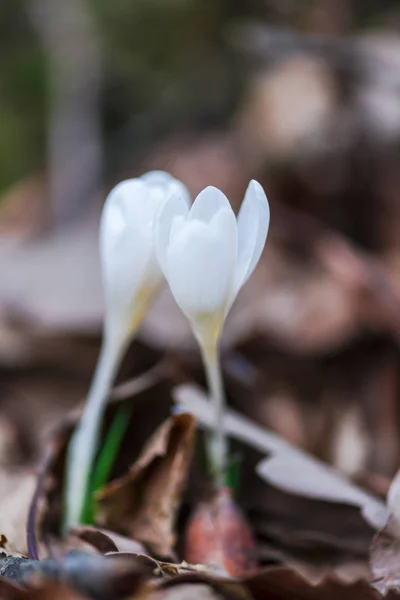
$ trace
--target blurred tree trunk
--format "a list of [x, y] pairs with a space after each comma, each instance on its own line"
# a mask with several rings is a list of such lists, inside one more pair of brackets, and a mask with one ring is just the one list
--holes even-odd
[[30, 13], [37, 32], [48, 57], [49, 101], [48, 146], [48, 158], [47, 171], [53, 214], [53, 223], [56, 230], [77, 219], [88, 209], [88, 204], [96, 199], [100, 188], [101, 154], [100, 88], [101, 84], [100, 53], [96, 25], [85, 0], [31, 0]]

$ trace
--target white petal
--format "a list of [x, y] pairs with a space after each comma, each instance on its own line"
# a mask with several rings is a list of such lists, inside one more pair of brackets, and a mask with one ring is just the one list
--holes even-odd
[[166, 263], [167, 251], [170, 240], [172, 228], [178, 217], [186, 218], [189, 212], [189, 207], [184, 197], [178, 193], [173, 193], [159, 208], [155, 216], [153, 225], [154, 247], [157, 258], [164, 275], [166, 275]]
[[188, 220], [171, 241], [167, 254], [167, 264], [166, 275], [176, 301], [185, 314], [195, 322], [197, 316], [222, 312], [231, 292], [236, 261], [237, 247], [237, 233], [236, 222], [233, 211], [223, 209], [218, 211], [210, 225], [198, 220]]
[[233, 212], [227, 197], [217, 187], [209, 186], [200, 192], [194, 202], [190, 211], [189, 219], [197, 219], [205, 222], [209, 222], [219, 209], [223, 208]]
[[[153, 220], [154, 215], [158, 207], [159, 199], [150, 193], [150, 188], [139, 178], [135, 178], [123, 181], [113, 188], [106, 200], [103, 210], [102, 223], [104, 215], [108, 213], [108, 206], [113, 207], [118, 206], [122, 212], [125, 221], [129, 224], [134, 220], [143, 223], [148, 223]], [[104, 226], [101, 223], [101, 228]]]
[[162, 200], [172, 194], [176, 194], [180, 196], [189, 204], [191, 200], [189, 192], [184, 184], [165, 171], [151, 171], [144, 174], [139, 178], [148, 185], [151, 194], [155, 199]]
[[144, 279], [151, 256], [151, 241], [147, 227], [141, 227], [136, 224], [126, 229], [120, 237], [116, 240], [112, 249], [103, 251], [101, 256], [103, 283], [107, 308], [112, 311], [126, 311], [133, 302], [136, 294]]
[[166, 185], [175, 179], [173, 177], [170, 173], [160, 170], [152, 170], [141, 175], [139, 178], [147, 184], [151, 185], [160, 186]]
[[268, 201], [262, 186], [253, 179], [247, 189], [238, 217], [238, 257], [236, 278], [235, 285], [237, 293], [241, 286], [245, 283], [252, 273], [258, 262], [264, 247], [268, 232], [270, 217], [270, 213]]
[[106, 257], [112, 253], [115, 245], [120, 243], [121, 239], [125, 234], [127, 227], [133, 222], [137, 220], [137, 214], [140, 210], [147, 193], [147, 188], [139, 179], [132, 179], [121, 182], [111, 190], [105, 202], [102, 213], [100, 225], [100, 252], [102, 257]]
[[127, 313], [134, 300], [137, 291], [147, 279], [154, 281], [161, 277], [160, 269], [152, 259], [153, 250], [152, 235], [152, 225], [154, 213], [158, 204], [151, 199], [146, 184], [139, 179], [132, 179], [121, 182], [110, 193], [106, 200], [103, 210], [100, 227], [100, 251], [103, 282], [107, 311], [114, 313], [120, 312]]
[[175, 216], [172, 222], [170, 234], [170, 241], [174, 238], [186, 223], [187, 219], [186, 216], [180, 215], [176, 215], [178, 216]]
[[169, 183], [168, 188], [166, 192], [166, 196], [175, 195], [179, 196], [187, 205], [189, 208], [191, 204], [191, 196], [187, 188], [181, 181], [175, 179]]

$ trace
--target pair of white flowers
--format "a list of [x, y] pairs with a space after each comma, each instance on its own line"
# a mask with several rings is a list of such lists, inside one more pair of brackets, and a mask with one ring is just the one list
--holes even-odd
[[237, 220], [226, 196], [215, 187], [207, 187], [197, 197], [192, 206], [187, 188], [166, 172], [154, 171], [137, 178], [121, 182], [110, 192], [104, 207], [100, 229], [100, 252], [105, 301], [104, 338], [102, 351], [81, 422], [75, 433], [70, 447], [66, 515], [67, 526], [79, 523], [83, 500], [96, 450], [106, 399], [122, 355], [159, 290], [165, 278], [177, 303], [189, 320], [202, 352], [211, 394], [216, 406], [216, 427], [210, 446], [211, 460], [220, 480], [226, 460], [226, 444], [221, 424], [224, 402], [223, 389], [217, 348], [224, 320], [240, 289], [252, 273], [264, 248], [269, 225], [269, 205], [261, 185], [255, 181], [250, 181]]
[[239, 290], [254, 270], [264, 246], [269, 223], [269, 207], [263, 188], [255, 181], [250, 182], [237, 220], [226, 196], [215, 187], [208, 187], [200, 193], [190, 208], [190, 194], [183, 184], [166, 173], [156, 171], [118, 184], [108, 196], [103, 212], [100, 234], [101, 259], [106, 300], [106, 326], [111, 330], [126, 330], [129, 322], [133, 327], [160, 288], [164, 275], [179, 306], [192, 323], [196, 336], [202, 336], [208, 321], [221, 325]]

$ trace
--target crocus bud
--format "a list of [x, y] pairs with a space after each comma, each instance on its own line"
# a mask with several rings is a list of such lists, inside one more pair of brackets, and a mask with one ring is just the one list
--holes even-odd
[[189, 195], [184, 185], [165, 172], [153, 171], [138, 178], [124, 181], [116, 186], [109, 194], [103, 210], [100, 228], [100, 254], [105, 303], [105, 310], [102, 348], [83, 414], [71, 440], [68, 452], [65, 523], [65, 529], [76, 526], [85, 519], [85, 506], [90, 500], [89, 487], [91, 470], [97, 449], [106, 401], [123, 354], [156, 295], [162, 282], [163, 277], [154, 251], [153, 236], [153, 223], [156, 212], [171, 196], [178, 198], [183, 202], [189, 202]]
[[172, 194], [157, 213], [155, 220], [155, 247], [159, 262], [177, 303], [190, 321], [197, 336], [210, 334], [218, 337], [225, 317], [232, 305], [240, 289], [250, 276], [256, 266], [264, 247], [268, 231], [270, 215], [268, 201], [261, 185], [253, 179], [248, 186], [237, 220], [226, 196], [215, 187], [208, 187], [199, 194], [190, 209], [186, 201], [178, 194]]
[[152, 171], [134, 179], [126, 180], [118, 184], [109, 194], [104, 206], [100, 228], [100, 254], [105, 303], [105, 334], [113, 336], [127, 335], [138, 326], [162, 283], [163, 277], [154, 251], [153, 238], [153, 222], [157, 209], [164, 204], [171, 195], [179, 197], [183, 202], [189, 203], [189, 195], [185, 186], [166, 172]]

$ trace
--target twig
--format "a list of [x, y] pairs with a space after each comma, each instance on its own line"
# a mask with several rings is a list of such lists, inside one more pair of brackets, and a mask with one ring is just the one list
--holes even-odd
[[32, 0], [30, 7], [30, 16], [44, 48], [48, 55], [50, 91], [50, 110], [48, 128], [48, 169], [49, 189], [53, 212], [53, 223], [57, 231], [70, 221], [77, 219], [88, 206], [88, 200], [93, 200], [100, 189], [101, 155], [101, 138], [99, 101], [101, 77], [100, 68], [100, 50], [94, 21], [85, 0]]

